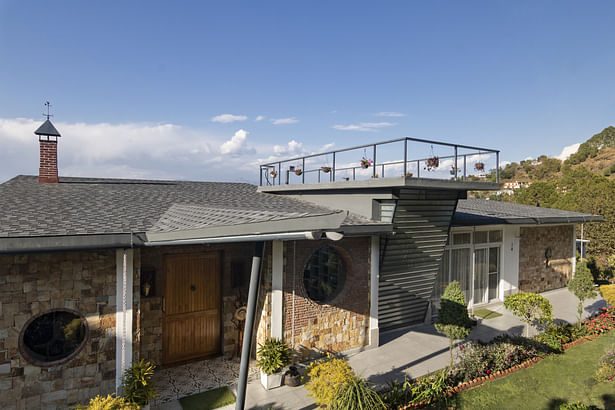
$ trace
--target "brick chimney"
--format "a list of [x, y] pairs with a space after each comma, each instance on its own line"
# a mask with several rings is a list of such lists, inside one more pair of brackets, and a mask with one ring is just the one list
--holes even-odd
[[39, 183], [58, 183], [57, 150], [57, 138], [61, 136], [48, 118], [34, 133], [39, 136], [40, 152]]

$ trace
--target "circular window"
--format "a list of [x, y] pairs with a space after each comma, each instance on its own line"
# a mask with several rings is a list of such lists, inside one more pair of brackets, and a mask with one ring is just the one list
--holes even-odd
[[316, 251], [310, 258], [304, 271], [303, 283], [308, 296], [313, 300], [319, 303], [329, 302], [335, 298], [343, 286], [345, 279], [345, 268], [343, 260], [339, 253], [333, 248], [329, 246], [325, 246]]
[[86, 343], [88, 328], [86, 318], [77, 312], [67, 309], [55, 309], [36, 316], [27, 321], [20, 334], [20, 350], [25, 359], [36, 365], [43, 366], [52, 366], [66, 362], [80, 351]]

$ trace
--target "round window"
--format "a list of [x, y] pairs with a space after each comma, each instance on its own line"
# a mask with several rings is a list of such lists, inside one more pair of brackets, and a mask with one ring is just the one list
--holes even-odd
[[345, 268], [343, 260], [339, 253], [333, 248], [329, 246], [325, 246], [316, 251], [310, 258], [304, 271], [303, 283], [308, 296], [313, 300], [319, 303], [324, 303], [333, 300], [338, 294], [344, 284], [345, 278]]
[[79, 352], [85, 344], [88, 331], [87, 323], [84, 317], [77, 312], [66, 309], [55, 309], [36, 316], [29, 320], [24, 326], [20, 335], [20, 350], [25, 359], [39, 366], [53, 366], [67, 361]]

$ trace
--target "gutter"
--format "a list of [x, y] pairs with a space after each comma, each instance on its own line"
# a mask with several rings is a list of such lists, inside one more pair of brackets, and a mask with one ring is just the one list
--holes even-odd
[[319, 231], [305, 231], [301, 232], [289, 232], [265, 234], [258, 234], [234, 236], [205, 238], [198, 238], [177, 240], [157, 241], [147, 241], [143, 243], [146, 246], [158, 246], [181, 245], [219, 243], [253, 242], [260, 242], [278, 240], [316, 240], [326, 237], [327, 232]]
[[104, 249], [125, 248], [130, 248], [144, 245], [140, 234], [128, 233], [115, 233], [113, 234], [93, 234], [53, 236], [33, 237], [10, 237], [0, 238], [0, 254], [65, 251]]

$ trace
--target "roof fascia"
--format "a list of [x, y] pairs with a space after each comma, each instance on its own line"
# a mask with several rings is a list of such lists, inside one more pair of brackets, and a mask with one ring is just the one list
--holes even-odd
[[82, 235], [47, 236], [45, 237], [16, 237], [0, 238], [0, 253], [15, 253], [46, 252], [75, 250], [85, 250], [115, 248], [127, 248], [140, 246], [144, 243], [138, 235], [131, 233], [117, 233], [115, 234]]

